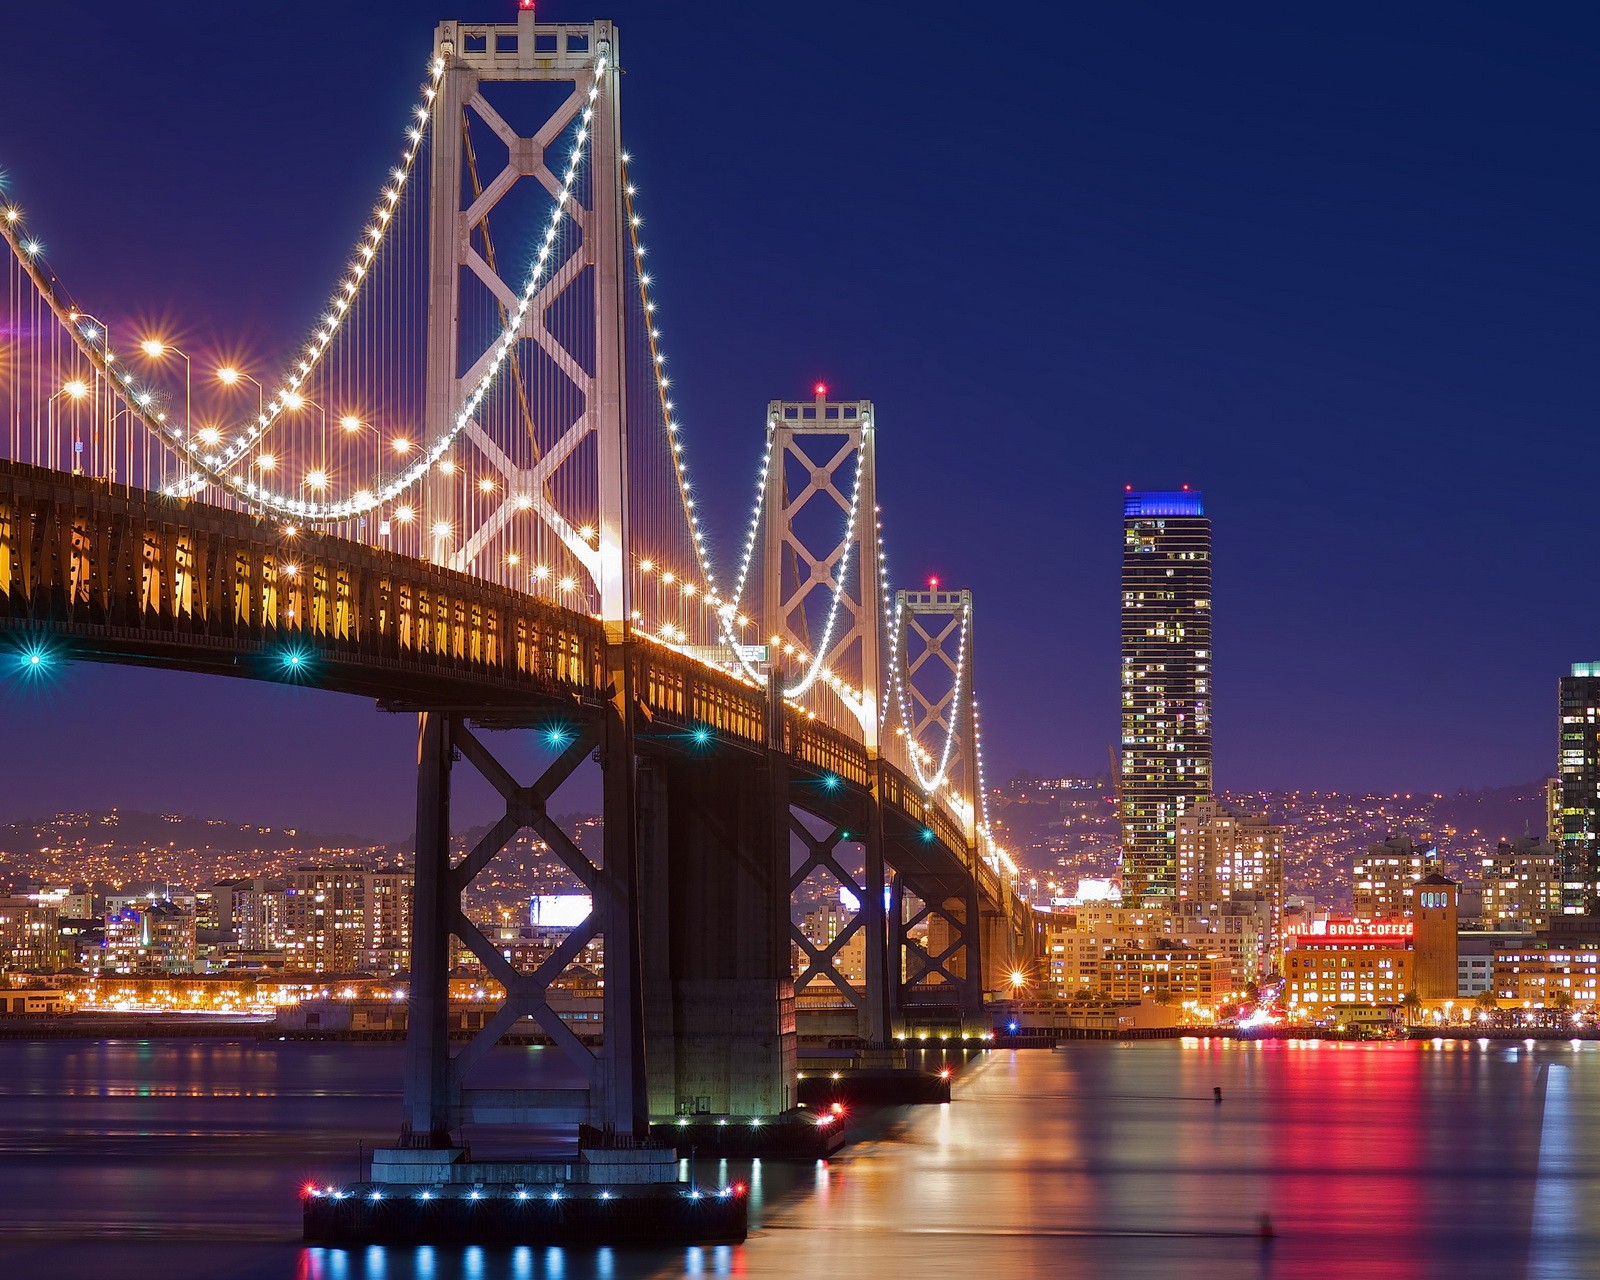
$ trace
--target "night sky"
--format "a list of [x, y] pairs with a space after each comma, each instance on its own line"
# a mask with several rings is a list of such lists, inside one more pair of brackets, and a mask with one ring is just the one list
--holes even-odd
[[[1216, 775], [1220, 786], [1438, 789], [1526, 780], [1554, 769], [1556, 681], [1570, 661], [1600, 659], [1600, 595], [1595, 590], [1596, 125], [1600, 125], [1600, 12], [1586, 5], [840, 4], [552, 3], [543, 17], [621, 23], [625, 143], [634, 154], [680, 409], [724, 547], [745, 510], [769, 398], [803, 396], [814, 380], [878, 405], [881, 494], [891, 567], [906, 586], [930, 574], [977, 591], [976, 663], [994, 777], [1019, 770], [1102, 772], [1117, 731], [1118, 576], [1123, 485], [1204, 489], [1216, 546]], [[158, 320], [197, 351], [244, 348], [266, 366], [298, 340], [318, 313], [390, 163], [440, 18], [511, 20], [512, 0], [158, 2], [83, 5], [29, 24], [39, 56], [7, 57], [0, 168], [65, 283], [91, 309]], [[414, 726], [356, 699], [242, 682], [78, 665], [45, 690], [0, 690], [0, 819], [116, 804], [398, 836], [409, 834]]]

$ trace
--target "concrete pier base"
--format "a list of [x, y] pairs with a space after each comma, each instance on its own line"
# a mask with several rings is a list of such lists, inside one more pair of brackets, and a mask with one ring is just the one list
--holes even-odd
[[463, 1147], [434, 1149], [384, 1148], [373, 1151], [370, 1180], [375, 1187], [400, 1189], [501, 1184], [512, 1185], [567, 1185], [617, 1187], [673, 1184], [677, 1182], [676, 1152], [670, 1141], [657, 1145], [611, 1148], [581, 1148], [574, 1158], [543, 1161], [473, 1161]]
[[491, 1183], [420, 1188], [371, 1183], [308, 1188], [302, 1200], [304, 1240], [332, 1245], [422, 1243], [648, 1246], [743, 1242], [748, 1230], [748, 1198], [742, 1185], [706, 1189], [660, 1184], [603, 1187], [561, 1184]]
[[697, 1116], [653, 1123], [650, 1134], [655, 1142], [674, 1144], [678, 1157], [711, 1157], [756, 1158], [766, 1160], [815, 1160], [830, 1157], [848, 1142], [845, 1117], [803, 1110], [777, 1117], [755, 1120], [737, 1116]]

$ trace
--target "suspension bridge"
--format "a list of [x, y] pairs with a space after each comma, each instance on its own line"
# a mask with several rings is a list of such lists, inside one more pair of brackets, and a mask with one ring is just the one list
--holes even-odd
[[[442, 23], [388, 171], [340, 277], [276, 369], [229, 364], [134, 327], [122, 303], [52, 271], [48, 237], [20, 202], [0, 205], [8, 261], [0, 322], [0, 623], [21, 674], [66, 657], [312, 685], [366, 697], [418, 720], [416, 887], [403, 1129], [396, 1152], [448, 1153], [460, 1124], [564, 1123], [637, 1138], [687, 1108], [718, 1115], [777, 1116], [796, 1104], [796, 993], [831, 988], [864, 1044], [890, 1047], [909, 1015], [980, 1021], [985, 997], [1032, 954], [1035, 924], [988, 819], [969, 591], [894, 589], [877, 492], [878, 411], [870, 400], [775, 400], [766, 407], [752, 493], [729, 496], [696, 486], [691, 422], [668, 373], [667, 323], [620, 115], [620, 41], [614, 24], [539, 24], [529, 10], [511, 24]], [[519, 970], [462, 910], [462, 893], [519, 832], [533, 830], [592, 895], [593, 912], [542, 965]], [[497, 1040], [522, 1018], [536, 1019], [586, 1082], [571, 1089], [477, 1088], [474, 1073]], [[590, 1049], [546, 1003], [551, 984], [597, 938], [604, 943], [604, 1045]], [[452, 935], [499, 981], [504, 1003], [476, 1039], [454, 1048], [445, 1024]], [[556, 790], [581, 770], [599, 769], [604, 851], [588, 857], [549, 816]], [[452, 777], [463, 768], [483, 776], [503, 801], [503, 816], [459, 858], [449, 844]], [[839, 889], [855, 914], [825, 946], [794, 928], [791, 895], [809, 885]], [[539, 734], [548, 767], [518, 779], [495, 753], [505, 733]], [[746, 507], [749, 524], [720, 560], [706, 513]], [[846, 981], [839, 948], [864, 938], [865, 981]]]

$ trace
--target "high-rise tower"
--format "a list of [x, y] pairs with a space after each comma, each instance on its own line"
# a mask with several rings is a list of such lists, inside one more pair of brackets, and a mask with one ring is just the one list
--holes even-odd
[[1560, 679], [1560, 732], [1558, 774], [1561, 789], [1559, 839], [1561, 875], [1561, 911], [1565, 914], [1586, 914], [1596, 910], [1600, 863], [1596, 848], [1600, 840], [1600, 663], [1573, 663], [1570, 675]]
[[1124, 900], [1174, 901], [1176, 893], [1176, 823], [1179, 815], [1211, 795], [1211, 536], [1200, 492], [1130, 492], [1125, 497], [1122, 585], [1122, 727], [1120, 804]]

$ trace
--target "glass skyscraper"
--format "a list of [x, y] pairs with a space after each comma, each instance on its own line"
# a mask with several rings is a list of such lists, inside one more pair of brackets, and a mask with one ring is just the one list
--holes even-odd
[[1178, 816], [1211, 796], [1211, 536], [1200, 493], [1192, 491], [1130, 492], [1125, 495], [1121, 631], [1121, 747], [1118, 792], [1122, 835], [1122, 880], [1124, 901], [1173, 902], [1177, 887], [1176, 829]]
[[1558, 840], [1562, 914], [1586, 914], [1600, 909], [1597, 893], [1600, 870], [1597, 843], [1600, 839], [1600, 663], [1573, 663], [1570, 675], [1560, 679], [1560, 734], [1558, 772], [1560, 798]]

